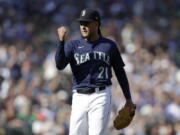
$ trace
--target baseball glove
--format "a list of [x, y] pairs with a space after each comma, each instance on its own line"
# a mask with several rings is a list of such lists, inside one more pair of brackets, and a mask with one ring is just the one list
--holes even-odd
[[135, 114], [136, 105], [132, 103], [128, 104], [130, 103], [126, 103], [123, 108], [119, 110], [118, 114], [114, 120], [114, 125], [115, 129], [119, 130], [124, 128], [128, 126], [131, 122]]

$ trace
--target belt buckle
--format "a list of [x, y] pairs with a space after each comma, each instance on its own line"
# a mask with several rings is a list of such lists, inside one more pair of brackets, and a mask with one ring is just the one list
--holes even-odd
[[76, 89], [75, 89], [71, 92], [74, 93], [78, 93]]

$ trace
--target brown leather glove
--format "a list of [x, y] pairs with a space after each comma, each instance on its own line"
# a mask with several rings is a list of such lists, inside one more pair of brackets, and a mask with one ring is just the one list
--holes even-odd
[[136, 106], [136, 105], [131, 102], [126, 102], [126, 103], [123, 108], [119, 110], [118, 114], [114, 120], [114, 125], [115, 129], [119, 130], [124, 128], [128, 126], [131, 122], [132, 121], [135, 114]]

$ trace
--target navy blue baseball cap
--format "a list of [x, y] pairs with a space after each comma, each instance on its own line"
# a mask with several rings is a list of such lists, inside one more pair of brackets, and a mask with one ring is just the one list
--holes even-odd
[[100, 23], [100, 17], [99, 12], [93, 9], [85, 9], [81, 11], [80, 16], [78, 19], [78, 21], [84, 21], [91, 22], [96, 21]]

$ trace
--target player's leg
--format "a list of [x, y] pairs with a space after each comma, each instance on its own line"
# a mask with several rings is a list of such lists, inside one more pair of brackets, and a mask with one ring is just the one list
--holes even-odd
[[87, 119], [87, 100], [86, 95], [75, 93], [73, 95], [72, 103], [72, 107], [70, 121], [70, 128], [69, 135], [88, 135], [87, 132], [88, 132]]
[[109, 87], [106, 89], [108, 90], [100, 91], [100, 93], [96, 93], [92, 95], [91, 103], [90, 105], [90, 109], [88, 113], [89, 127], [89, 135], [103, 135], [105, 130], [108, 123], [109, 118], [111, 110], [111, 89], [108, 89]]

